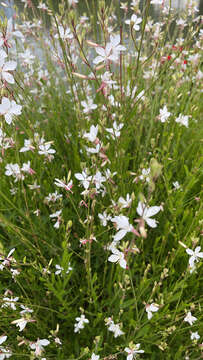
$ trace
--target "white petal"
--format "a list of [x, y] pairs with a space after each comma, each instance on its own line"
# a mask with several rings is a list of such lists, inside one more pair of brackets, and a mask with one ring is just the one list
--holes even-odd
[[125, 269], [126, 269], [127, 263], [125, 259], [121, 259], [119, 262], [120, 266]]
[[2, 72], [2, 77], [3, 75], [4, 81], [5, 79], [8, 83], [13, 84], [15, 83], [13, 75], [7, 72]]
[[143, 203], [141, 202], [139, 202], [138, 205], [137, 209], [137, 213], [142, 217], [144, 210], [145, 207]]
[[150, 217], [156, 214], [160, 211], [160, 207], [158, 206], [154, 206], [149, 208], [148, 207], [146, 214], [147, 217]]
[[153, 228], [157, 227], [157, 225], [156, 220], [149, 218], [147, 218], [145, 219], [148, 225]]
[[3, 70], [6, 71], [12, 71], [16, 69], [17, 64], [18, 63], [14, 61], [11, 61], [7, 62], [4, 66]]
[[127, 231], [123, 229], [119, 231], [114, 235], [114, 241], [119, 241], [120, 240], [126, 235]]
[[0, 344], [1, 344], [6, 341], [7, 337], [8, 336], [1, 336], [0, 339]]
[[95, 65], [99, 64], [99, 63], [104, 61], [104, 58], [100, 56], [97, 56], [93, 61], [93, 62]]
[[119, 256], [117, 255], [111, 255], [108, 259], [108, 261], [115, 263], [116, 262], [119, 260]]

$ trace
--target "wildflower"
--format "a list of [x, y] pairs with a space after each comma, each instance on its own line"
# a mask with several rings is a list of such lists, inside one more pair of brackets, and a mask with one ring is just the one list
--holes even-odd
[[5, 120], [9, 125], [13, 122], [12, 121], [14, 115], [19, 115], [21, 114], [22, 106], [17, 104], [14, 100], [11, 100], [11, 102], [8, 98], [4, 97], [2, 98], [2, 102], [0, 105], [0, 115], [4, 115], [5, 119]]
[[88, 176], [88, 175], [85, 169], [81, 172], [83, 173], [77, 173], [75, 174], [76, 180], [77, 178], [80, 182], [81, 181], [82, 184], [85, 189], [88, 189], [92, 179], [92, 176]]
[[80, 317], [76, 317], [76, 319], [74, 319], [78, 322], [76, 324], [75, 322], [74, 328], [75, 326], [74, 331], [75, 333], [80, 332], [81, 329], [84, 329], [84, 325], [85, 323], [89, 323], [89, 320], [84, 317], [86, 316], [82, 315]]
[[20, 328], [19, 329], [20, 332], [23, 331], [27, 324], [30, 320], [27, 319], [23, 317], [23, 318], [18, 319], [11, 322], [11, 324], [17, 324], [15, 325]]
[[[139, 177], [140, 180], [146, 180], [144, 181], [148, 182], [150, 181], [150, 177], [148, 176], [150, 173], [151, 169], [150, 168], [144, 169], [146, 168], [143, 168], [140, 176]], [[135, 181], [137, 179], [136, 177]]]
[[131, 348], [126, 347], [124, 350], [124, 351], [128, 353], [127, 360], [132, 360], [134, 356], [138, 353], [144, 353], [144, 350], [138, 350], [140, 349], [140, 345], [139, 343], [137, 344]]
[[192, 327], [193, 323], [198, 319], [196, 317], [192, 316], [191, 312], [189, 311], [184, 319], [185, 322], [188, 322]]
[[171, 113], [169, 112], [168, 111], [166, 105], [162, 108], [164, 109], [160, 109], [159, 118], [162, 123], [166, 122], [166, 120], [170, 117]]
[[28, 163], [23, 163], [23, 165], [21, 169], [21, 171], [26, 172], [24, 173], [28, 173], [32, 175], [36, 173], [35, 172], [30, 166], [30, 161], [26, 162]]
[[188, 248], [186, 250], [187, 254], [190, 255], [189, 264], [191, 268], [193, 268], [195, 264], [195, 262], [199, 262], [199, 259], [202, 258], [203, 258], [203, 252], [200, 252], [201, 248], [199, 245], [198, 247], [196, 247], [194, 251]]
[[99, 56], [96, 57], [93, 61], [94, 64], [97, 65], [102, 62], [103, 62], [107, 63], [111, 61], [116, 62], [118, 59], [120, 51], [124, 51], [127, 49], [122, 45], [120, 45], [120, 35], [111, 35], [110, 38], [110, 42], [107, 43], [105, 48], [99, 46], [95, 48], [96, 51]]
[[175, 189], [176, 190], [180, 189], [180, 185], [178, 181], [174, 182], [173, 181], [173, 185]]
[[153, 314], [151, 313], [156, 312], [160, 309], [159, 308], [156, 304], [153, 303], [151, 304], [146, 305], [146, 308], [147, 316], [149, 320], [152, 318]]
[[102, 175], [100, 171], [96, 171], [98, 172], [94, 175], [93, 180], [93, 181], [95, 185], [97, 190], [99, 190], [101, 188], [102, 184], [102, 183], [106, 181], [105, 177], [103, 176]]
[[[14, 61], [5, 62], [5, 57], [4, 53], [5, 53], [2, 49], [0, 52], [0, 74], [3, 80], [4, 80], [11, 84], [14, 84], [15, 81], [14, 80], [13, 75], [8, 72], [16, 69], [17, 63]], [[7, 54], [6, 55], [7, 57]]]
[[133, 226], [129, 224], [129, 220], [126, 216], [122, 215], [118, 216], [116, 216], [110, 220], [113, 222], [115, 222], [118, 229], [119, 230], [115, 236], [114, 234], [114, 241], [116, 241], [116, 242], [120, 240], [129, 232], [133, 232]]
[[199, 332], [192, 332], [191, 335], [191, 340], [199, 340], [200, 338], [199, 334], [197, 333]]
[[95, 148], [91, 148], [87, 147], [85, 148], [87, 152], [92, 153], [90, 154], [95, 154], [99, 153], [101, 149], [101, 145], [99, 144], [97, 144]]
[[90, 128], [90, 132], [89, 133], [85, 133], [84, 132], [83, 137], [88, 139], [91, 142], [95, 142], [95, 141], [97, 138], [98, 129], [98, 125], [96, 126], [92, 125]]
[[61, 38], [63, 41], [68, 39], [70, 39], [68, 40], [73, 39], [73, 34], [71, 32], [70, 28], [67, 27], [65, 31], [64, 28], [64, 27], [60, 25], [59, 26], [58, 28], [59, 34], [57, 34], [56, 33], [55, 38], [59, 39], [57, 38]]
[[157, 227], [157, 221], [155, 219], [151, 219], [152, 216], [158, 213], [161, 209], [161, 207], [160, 206], [156, 206], [150, 207], [146, 206], [144, 203], [140, 202], [138, 203], [137, 212], [148, 225], [153, 228]]
[[57, 218], [57, 220], [55, 224], [54, 223], [54, 228], [58, 229], [60, 225], [61, 221], [61, 215], [60, 217], [62, 210], [58, 210], [60, 211], [57, 211], [49, 216], [51, 217], [49, 218]]
[[20, 168], [18, 164], [14, 164], [10, 163], [11, 164], [7, 164], [5, 168], [6, 168], [5, 175], [8, 176], [13, 176], [15, 178], [14, 182], [17, 182], [19, 180], [24, 180], [24, 175], [22, 173]]
[[120, 328], [119, 324], [115, 324], [113, 320], [111, 319], [113, 318], [108, 318], [106, 322], [107, 326], [108, 326], [108, 330], [114, 333], [114, 337], [117, 338], [119, 336], [123, 335], [124, 333]]
[[[56, 263], [55, 268], [56, 268], [55, 275], [57, 275], [61, 274], [64, 270], [64, 268], [57, 264]], [[72, 269], [72, 267], [68, 265], [68, 270], [67, 268], [66, 274], [68, 274]]]
[[124, 124], [122, 123], [118, 125], [117, 124], [115, 120], [113, 123], [113, 128], [106, 128], [106, 131], [110, 133], [113, 139], [117, 138], [115, 137], [120, 137], [120, 130], [123, 128]]
[[135, 31], [139, 31], [140, 30], [140, 26], [138, 25], [142, 22], [142, 18], [137, 17], [137, 16], [138, 15], [134, 14], [132, 15], [130, 20], [126, 20], [125, 23], [129, 25], [133, 24], [132, 25], [132, 27]]
[[93, 353], [91, 357], [91, 360], [99, 360], [100, 356]]
[[28, 187], [32, 190], [40, 189], [40, 185], [39, 184], [38, 186], [36, 181], [32, 184], [28, 184]]
[[92, 102], [94, 101], [90, 98], [87, 98], [87, 101], [81, 101], [81, 105], [82, 105], [84, 109], [83, 110], [84, 113], [87, 114], [91, 112], [93, 110], [97, 108], [97, 105]]
[[0, 261], [4, 261], [2, 263], [3, 267], [6, 266], [8, 266], [8, 268], [11, 264], [11, 262], [16, 262], [16, 260], [11, 256], [15, 250], [15, 248], [13, 248], [13, 250], [12, 248], [6, 257], [1, 257], [0, 255]]
[[32, 144], [32, 140], [28, 139], [25, 139], [24, 142], [24, 146], [18, 151], [22, 152], [26, 152], [31, 150], [32, 152], [35, 148]]
[[45, 156], [49, 157], [50, 154], [54, 154], [56, 152], [55, 150], [50, 148], [51, 146], [51, 144], [50, 143], [47, 143], [39, 145], [39, 149], [38, 153], [41, 155], [45, 155]]
[[9, 307], [13, 310], [17, 310], [16, 309], [15, 301], [16, 303], [19, 299], [19, 297], [11, 298], [5, 297], [1, 300], [3, 300], [2, 308]]
[[59, 195], [57, 191], [53, 192], [55, 193], [49, 193], [48, 196], [45, 197], [45, 202], [50, 203], [48, 202], [52, 202], [55, 203], [57, 200], [62, 198], [62, 196], [60, 193]]
[[[12, 356], [12, 355], [11, 351], [6, 348], [5, 348], [1, 346], [0, 347], [0, 360], [3, 360], [8, 358]], [[0, 335], [0, 345], [6, 341], [7, 340], [7, 336], [2, 335], [1, 337]]]
[[126, 198], [125, 200], [123, 197], [120, 197], [118, 200], [118, 202], [121, 207], [121, 209], [125, 208], [129, 208], [131, 206], [132, 200], [129, 194], [128, 195], [127, 193]]
[[31, 349], [35, 350], [35, 354], [36, 356], [40, 356], [44, 349], [44, 346], [46, 346], [50, 344], [50, 343], [51, 342], [46, 339], [38, 339], [37, 342], [31, 343], [30, 346]]
[[56, 186], [64, 188], [67, 192], [68, 191], [72, 192], [71, 189], [73, 185], [72, 184], [72, 180], [67, 183], [69, 184], [67, 184], [63, 181], [56, 178], [55, 177], [55, 181], [54, 183]]
[[188, 120], [189, 116], [185, 115], [179, 114], [178, 118], [175, 119], [176, 122], [181, 124], [182, 125], [186, 126], [187, 128], [188, 126]]
[[113, 263], [118, 262], [120, 266], [124, 269], [126, 269], [127, 265], [127, 263], [125, 259], [124, 258], [124, 254], [114, 247], [111, 250], [113, 254], [108, 258], [108, 261], [113, 262]]
[[107, 215], [107, 214], [104, 210], [103, 214], [100, 214], [99, 212], [98, 216], [103, 226], [106, 226], [107, 225], [107, 221], [111, 220], [111, 216], [109, 215]]
[[26, 314], [32, 313], [33, 311], [33, 310], [29, 308], [24, 306], [25, 305], [20, 305], [20, 306], [22, 309], [20, 312], [21, 315]]

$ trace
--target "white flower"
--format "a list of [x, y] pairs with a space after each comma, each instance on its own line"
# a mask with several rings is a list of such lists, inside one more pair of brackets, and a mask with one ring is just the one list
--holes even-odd
[[139, 177], [140, 180], [146, 180], [146, 182], [149, 182], [150, 179], [148, 175], [149, 175], [151, 170], [150, 169], [150, 168], [145, 169], [144, 167], [142, 170], [142, 173]]
[[77, 321], [74, 326], [75, 327], [74, 330], [75, 333], [80, 332], [80, 330], [84, 328], [84, 324], [87, 323], [89, 323], [89, 320], [84, 317], [86, 316], [82, 315], [80, 317], [76, 317], [75, 321], [76, 320]]
[[162, 123], [166, 122], [166, 120], [170, 117], [171, 113], [169, 111], [168, 113], [167, 107], [168, 106], [164, 105], [163, 109], [160, 109], [159, 118]]
[[[55, 272], [56, 276], [57, 275], [61, 274], [64, 270], [64, 268], [57, 264], [55, 266], [57, 270]], [[66, 274], [68, 274], [72, 269], [72, 267], [68, 265], [68, 270], [67, 268]]]
[[156, 312], [160, 309], [159, 308], [156, 304], [153, 303], [151, 304], [146, 305], [146, 308], [147, 316], [149, 320], [152, 318], [153, 314], [151, 313]]
[[60, 193], [59, 195], [57, 191], [53, 192], [55, 193], [49, 193], [47, 197], [45, 197], [45, 202], [49, 202], [47, 203], [51, 202], [55, 203], [57, 200], [62, 198], [62, 196]]
[[32, 175], [36, 172], [30, 167], [30, 161], [26, 162], [28, 163], [23, 163], [23, 165], [21, 169], [21, 171], [26, 172], [24, 173], [28, 173]]
[[76, 173], [75, 176], [77, 180], [78, 178], [79, 182], [80, 180], [82, 184], [85, 189], [88, 189], [90, 184], [92, 180], [92, 176], [88, 176], [88, 173], [87, 175], [86, 170], [83, 170], [82, 173]]
[[105, 318], [105, 322], [108, 327], [108, 330], [114, 333], [114, 337], [117, 338], [119, 336], [124, 334], [124, 333], [120, 328], [119, 324], [115, 324], [112, 318], [110, 317], [106, 319]]
[[127, 49], [122, 45], [120, 45], [120, 35], [111, 35], [110, 38], [110, 42], [107, 43], [105, 48], [97, 46], [95, 49], [98, 55], [93, 61], [94, 64], [96, 65], [102, 62], [108, 63], [110, 61], [116, 62], [117, 61], [119, 57], [120, 51], [124, 51]]
[[119, 215], [121, 216], [116, 216], [110, 220], [115, 223], [116, 223], [117, 229], [119, 230], [115, 236], [114, 234], [114, 241], [118, 241], [122, 239], [128, 232], [132, 232], [133, 230], [133, 226], [129, 224], [129, 218], [123, 215]]
[[87, 101], [81, 101], [81, 105], [82, 105], [84, 109], [83, 108], [83, 112], [88, 114], [89, 113], [93, 110], [97, 108], [97, 105], [92, 102], [94, 101], [90, 98], [87, 98]]
[[124, 333], [120, 328], [119, 324], [114, 324], [114, 323], [112, 320], [111, 323], [109, 327], [108, 326], [108, 330], [114, 333], [114, 338], [118, 338], [116, 337], [123, 335]]
[[199, 245], [198, 247], [196, 247], [194, 251], [188, 248], [186, 250], [187, 254], [190, 255], [189, 264], [191, 268], [193, 268], [195, 264], [195, 262], [199, 262], [199, 259], [202, 258], [203, 258], [203, 252], [200, 252], [201, 248]]
[[111, 216], [109, 215], [107, 215], [107, 214], [104, 210], [103, 214], [100, 214], [99, 212], [98, 217], [99, 217], [101, 222], [103, 226], [106, 226], [107, 225], [107, 221], [110, 220], [111, 220]]
[[15, 81], [14, 80], [13, 75], [8, 72], [16, 69], [17, 63], [15, 61], [11, 61], [5, 62], [5, 57], [4, 53], [5, 53], [2, 49], [0, 52], [0, 72], [2, 79], [6, 81], [11, 84], [14, 84]]
[[50, 343], [51, 342], [46, 339], [41, 339], [43, 340], [38, 339], [37, 342], [33, 343], [30, 344], [30, 348], [34, 350], [35, 350], [35, 354], [36, 356], [40, 356], [44, 349], [43, 347], [49, 345]]
[[84, 132], [83, 137], [88, 139], [90, 142], [94, 142], [96, 140], [98, 131], [98, 125], [96, 126], [92, 125], [90, 128], [90, 132], [89, 133], [85, 133]]
[[71, 32], [70, 28], [67, 27], [65, 31], [64, 28], [64, 27], [60, 25], [59, 26], [58, 28], [59, 34], [57, 34], [56, 33], [55, 38], [59, 38], [59, 36], [62, 40], [71, 39], [73, 38], [73, 34]]
[[181, 124], [182, 125], [186, 126], [187, 128], [188, 126], [188, 122], [189, 116], [185, 115], [179, 114], [179, 117], [175, 119], [176, 122]]
[[131, 206], [132, 200], [129, 194], [128, 195], [127, 193], [126, 198], [125, 200], [123, 197], [120, 197], [118, 200], [119, 205], [121, 205], [121, 209], [125, 208], [129, 208]]
[[[3, 360], [12, 356], [12, 354], [10, 350], [1, 346], [0, 347], [0, 360]], [[7, 336], [3, 336], [5, 335], [1, 336], [0, 337], [0, 345], [7, 340]]]
[[12, 321], [11, 325], [12, 324], [17, 324], [15, 325], [20, 328], [19, 329], [20, 332], [23, 331], [26, 325], [29, 320], [25, 318], [20, 318], [22, 319], [19, 319]]
[[85, 147], [86, 151], [89, 153], [95, 154], [99, 153], [101, 148], [101, 144], [98, 143], [95, 148]]
[[33, 310], [24, 306], [25, 305], [20, 305], [20, 306], [23, 310], [20, 311], [20, 313], [21, 315], [31, 313], [33, 312]]
[[62, 210], [58, 210], [60, 211], [57, 211], [49, 216], [51, 217], [49, 218], [57, 218], [57, 220], [55, 224], [54, 223], [54, 228], [58, 229], [60, 225], [61, 221], [61, 215], [60, 217]]
[[4, 115], [5, 119], [5, 120], [9, 125], [12, 123], [12, 119], [14, 115], [19, 115], [21, 114], [22, 106], [17, 104], [14, 100], [11, 100], [11, 102], [8, 98], [4, 97], [2, 98], [2, 102], [0, 105], [0, 115]]
[[192, 316], [191, 312], [189, 311], [184, 319], [185, 322], [188, 322], [192, 327], [193, 323], [194, 322], [198, 319], [197, 318]]
[[55, 181], [54, 184], [59, 187], [63, 188], [67, 191], [73, 192], [71, 190], [71, 189], [73, 185], [72, 184], [72, 180], [67, 183], [69, 184], [67, 184], [63, 181], [56, 178], [55, 177]]
[[54, 154], [56, 151], [55, 150], [50, 148], [51, 146], [51, 144], [49, 143], [46, 143], [39, 145], [39, 149], [38, 153], [41, 155], [49, 156], [50, 154]]
[[32, 140], [28, 139], [25, 139], [24, 141], [24, 145], [20, 150], [20, 152], [26, 152], [32, 150], [34, 150], [35, 149], [33, 145], [32, 144]]
[[200, 338], [199, 334], [197, 333], [199, 332], [192, 332], [191, 335], [191, 340], [199, 340]]
[[126, 269], [127, 263], [125, 259], [124, 258], [124, 254], [117, 249], [113, 247], [112, 246], [111, 252], [112, 250], [113, 255], [111, 255], [108, 259], [108, 261], [113, 262], [113, 263], [118, 262], [121, 267], [125, 269]]
[[180, 185], [178, 181], [174, 182], [173, 181], [173, 185], [175, 189], [176, 190], [180, 189]]
[[93, 353], [91, 357], [91, 360], [99, 360], [100, 356]]
[[133, 348], [129, 348], [127, 347], [123, 350], [128, 353], [127, 360], [132, 360], [134, 356], [138, 353], [144, 353], [144, 350], [139, 350], [140, 346], [139, 342], [138, 344], [136, 344]]
[[14, 182], [17, 182], [19, 180], [24, 180], [24, 175], [22, 173], [20, 168], [18, 164], [14, 164], [10, 163], [11, 164], [7, 164], [5, 168], [6, 168], [5, 175], [8, 176], [13, 176], [15, 178]]
[[102, 175], [100, 171], [97, 171], [93, 178], [93, 181], [95, 185], [97, 190], [98, 190], [102, 187], [102, 183], [106, 181], [106, 178], [103, 176]]
[[117, 125], [116, 121], [114, 121], [113, 126], [113, 128], [106, 128], [106, 131], [110, 133], [113, 139], [117, 138], [115, 137], [120, 137], [120, 130], [123, 128], [124, 124], [122, 123], [118, 125]]
[[159, 206], [147, 207], [145, 203], [139, 202], [138, 205], [137, 209], [137, 213], [144, 219], [149, 226], [153, 228], [157, 227], [157, 221], [153, 219], [151, 219], [151, 217], [157, 214], [161, 209], [161, 207]]
[[16, 307], [15, 302], [17, 302], [19, 298], [20, 297], [11, 298], [5, 297], [1, 300], [3, 300], [3, 303], [1, 307], [3, 308], [5, 307], [9, 307], [13, 310], [16, 310]]
[[142, 18], [136, 17], [138, 16], [134, 14], [132, 15], [130, 20], [126, 20], [125, 23], [129, 25], [133, 24], [131, 25], [133, 25], [133, 29], [136, 31], [139, 31], [140, 30], [140, 26], [138, 25], [142, 22]]

